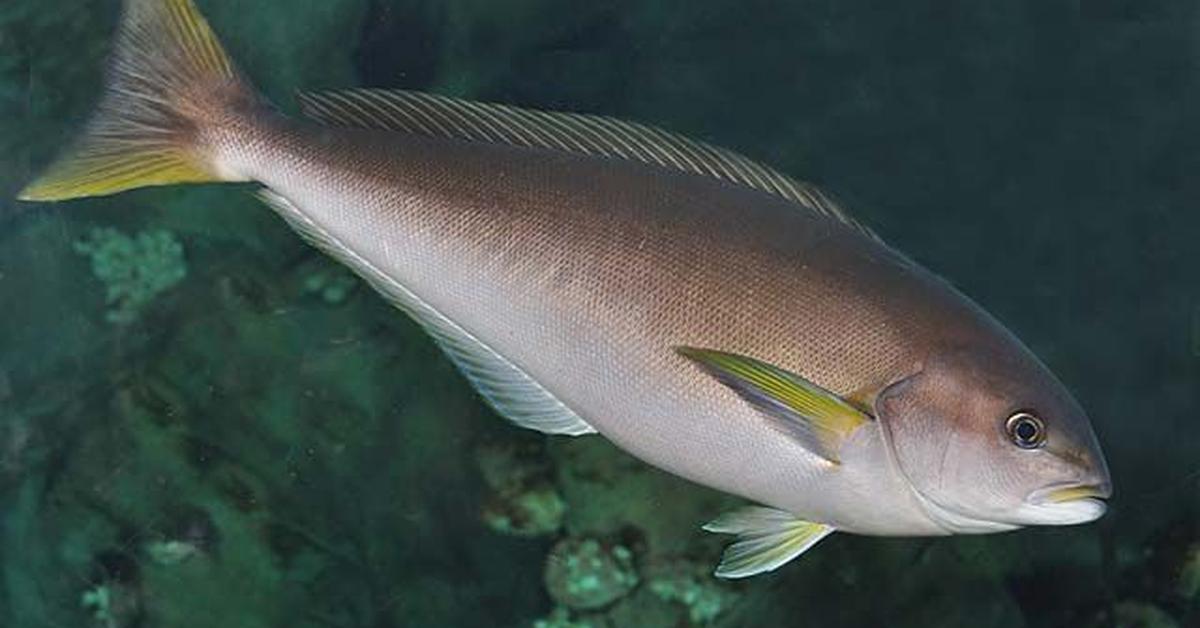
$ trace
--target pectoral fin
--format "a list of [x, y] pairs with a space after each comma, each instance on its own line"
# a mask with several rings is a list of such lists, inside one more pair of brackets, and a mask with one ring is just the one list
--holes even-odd
[[838, 451], [842, 441], [861, 425], [871, 420], [870, 416], [835, 394], [799, 376], [755, 359], [730, 353], [687, 347], [678, 347], [677, 351], [697, 364], [769, 417], [813, 452], [831, 462], [839, 463]]
[[733, 579], [747, 577], [774, 570], [803, 553], [835, 530], [832, 526], [801, 520], [784, 511], [758, 506], [751, 506], [727, 513], [705, 525], [703, 529], [710, 532], [737, 535], [737, 540], [727, 547], [715, 572], [716, 577]]

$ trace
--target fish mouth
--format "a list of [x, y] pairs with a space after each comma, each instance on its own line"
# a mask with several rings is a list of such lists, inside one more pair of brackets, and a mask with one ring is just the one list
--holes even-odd
[[1036, 504], [1043, 505], [1062, 504], [1088, 500], [1102, 502], [1112, 496], [1111, 485], [1107, 484], [1088, 484], [1068, 483], [1052, 485], [1034, 492], [1030, 497], [1030, 501]]
[[1064, 483], [1050, 486], [1036, 491], [1030, 495], [1028, 501], [1031, 506], [1030, 515], [1034, 517], [1036, 523], [1054, 525], [1070, 525], [1089, 522], [1099, 518], [1108, 510], [1106, 501], [1111, 495], [1111, 485], [1107, 483], [1097, 484]]

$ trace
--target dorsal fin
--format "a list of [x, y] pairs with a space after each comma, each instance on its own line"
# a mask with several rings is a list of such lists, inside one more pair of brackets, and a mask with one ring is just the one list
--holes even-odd
[[638, 161], [719, 179], [772, 194], [850, 225], [878, 241], [876, 235], [855, 221], [831, 199], [814, 186], [794, 179], [737, 153], [649, 126], [597, 115], [540, 111], [504, 105], [482, 103], [438, 95], [400, 90], [353, 89], [341, 91], [302, 92], [297, 95], [303, 114], [328, 125], [381, 129], [429, 136], [560, 150], [575, 153]]

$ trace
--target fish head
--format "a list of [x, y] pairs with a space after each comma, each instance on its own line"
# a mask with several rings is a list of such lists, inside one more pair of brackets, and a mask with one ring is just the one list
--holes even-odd
[[1106, 462], [1087, 416], [1065, 387], [1028, 351], [957, 348], [926, 360], [910, 375], [885, 388], [875, 399], [875, 410], [897, 466], [930, 516], [951, 534], [1000, 531], [1028, 525], [1069, 525], [1096, 520], [1106, 511], [1105, 499], [1111, 495], [1111, 482]]

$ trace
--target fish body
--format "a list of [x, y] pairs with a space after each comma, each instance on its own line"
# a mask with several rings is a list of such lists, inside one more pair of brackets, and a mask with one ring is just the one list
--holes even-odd
[[[711, 178], [638, 163], [531, 148], [489, 145], [296, 124], [264, 131], [261, 140], [244, 145], [231, 137], [225, 166], [266, 185], [327, 233], [523, 369], [602, 435], [639, 458], [690, 480], [859, 532], [886, 534], [944, 533], [916, 510], [909, 492], [870, 465], [837, 470], [756, 415], [756, 411], [672, 349], [692, 345], [728, 347], [785, 366], [840, 393], [882, 388], [911, 370], [921, 360], [922, 330], [955, 319], [935, 303], [952, 302], [946, 286], [854, 227], [758, 191]], [[851, 443], [880, 462], [886, 461], [878, 429]], [[979, 333], [988, 326], [975, 320], [962, 334]]]
[[425, 327], [495, 408], [519, 424], [549, 433], [599, 433], [626, 451], [673, 474], [765, 505], [712, 522], [709, 529], [741, 536], [726, 558], [723, 575], [741, 576], [776, 568], [833, 530], [876, 535], [931, 535], [998, 531], [1035, 523], [1077, 523], [1100, 516], [1110, 484], [1100, 449], [1080, 407], [1034, 355], [972, 301], [859, 226], [812, 189], [742, 157], [646, 127], [590, 116], [533, 112], [416, 94], [366, 90], [303, 96], [306, 119], [285, 118], [253, 93], [188, 0], [128, 0], [109, 93], [80, 145], [23, 194], [33, 201], [106, 193], [145, 185], [215, 180], [259, 182], [270, 205], [305, 237], [350, 267]]

